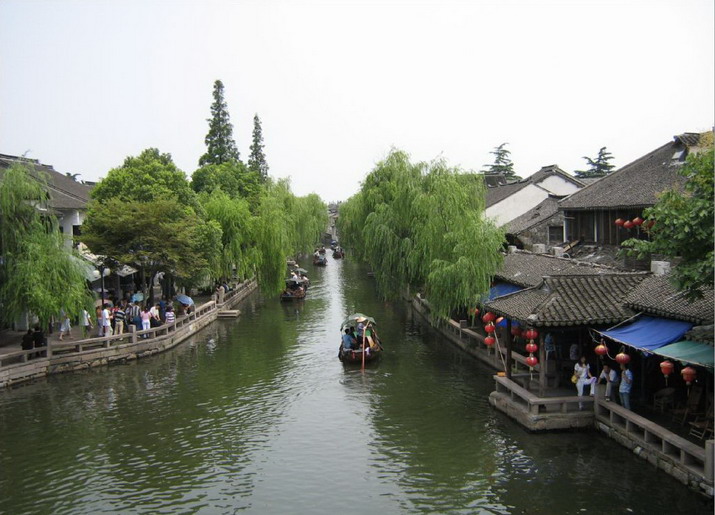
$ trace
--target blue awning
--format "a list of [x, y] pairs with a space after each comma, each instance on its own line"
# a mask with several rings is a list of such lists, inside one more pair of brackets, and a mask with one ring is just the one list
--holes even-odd
[[636, 321], [628, 325], [605, 331], [597, 331], [601, 334], [617, 342], [639, 349], [651, 352], [663, 346], [681, 339], [685, 333], [691, 329], [693, 324], [686, 322], [676, 320], [654, 317], [642, 316]]
[[487, 300], [493, 300], [496, 298], [509, 294], [514, 293], [523, 289], [522, 287], [509, 283], [501, 282], [497, 282], [490, 289]]

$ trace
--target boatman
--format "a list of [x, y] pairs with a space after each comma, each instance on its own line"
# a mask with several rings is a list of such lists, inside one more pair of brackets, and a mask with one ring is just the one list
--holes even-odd
[[343, 346], [344, 350], [348, 351], [352, 350], [355, 340], [351, 334], [351, 332], [350, 328], [346, 328], [344, 333], [342, 337]]

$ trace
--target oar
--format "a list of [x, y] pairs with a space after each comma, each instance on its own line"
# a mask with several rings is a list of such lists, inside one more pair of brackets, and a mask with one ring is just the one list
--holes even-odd
[[365, 351], [366, 333], [367, 329], [369, 326], [369, 321], [368, 324], [363, 328], [362, 349], [362, 371], [364, 371], [365, 365]]

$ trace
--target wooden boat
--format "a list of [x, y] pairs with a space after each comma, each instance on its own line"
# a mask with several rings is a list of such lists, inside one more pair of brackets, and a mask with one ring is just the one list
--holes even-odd
[[323, 255], [313, 256], [313, 265], [318, 266], [326, 266], [327, 264], [327, 258]]
[[341, 259], [345, 257], [344, 251], [341, 249], [338, 249], [334, 250], [332, 255], [334, 259]]
[[280, 297], [282, 301], [300, 300], [305, 298], [307, 288], [303, 279], [288, 278], [285, 282], [286, 282], [286, 287], [281, 294]]
[[[361, 364], [363, 361], [363, 352], [365, 363], [377, 360], [383, 351], [383, 347], [375, 329], [376, 324], [374, 319], [360, 313], [355, 313], [344, 320], [341, 326], [341, 342], [339, 347], [338, 358], [344, 363], [354, 363]], [[354, 339], [353, 348], [349, 349], [345, 348], [342, 341], [342, 336], [347, 328]], [[364, 339], [358, 332], [360, 325], [364, 325]]]

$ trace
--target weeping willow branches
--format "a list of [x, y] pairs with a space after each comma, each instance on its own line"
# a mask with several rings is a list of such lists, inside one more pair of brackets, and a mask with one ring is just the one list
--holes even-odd
[[501, 261], [500, 250], [504, 241], [503, 233], [484, 216], [485, 190], [481, 176], [447, 167], [443, 161], [413, 164], [404, 152], [394, 151], [367, 176], [359, 193], [341, 205], [338, 226], [343, 244], [372, 267], [379, 287], [385, 296], [396, 296], [406, 288], [424, 288], [436, 315], [445, 316], [453, 309], [473, 304], [488, 290], [491, 280]]

